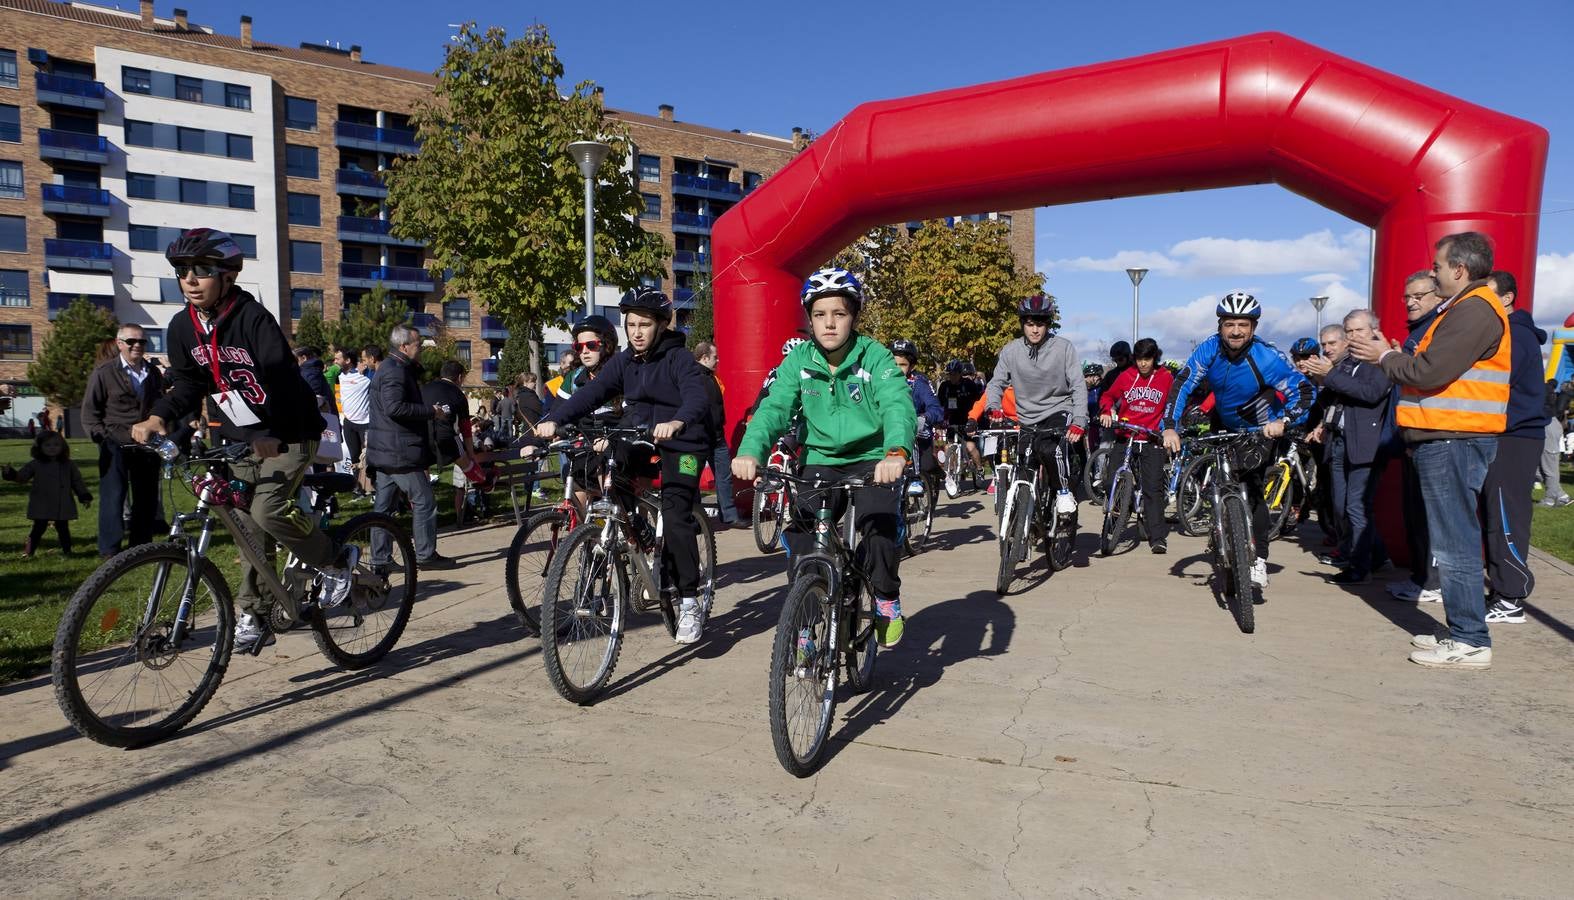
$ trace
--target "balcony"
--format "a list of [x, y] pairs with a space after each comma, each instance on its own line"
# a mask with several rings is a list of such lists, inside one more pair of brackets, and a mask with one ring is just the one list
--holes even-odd
[[105, 295], [80, 295], [64, 293], [50, 292], [47, 298], [47, 316], [50, 321], [54, 321], [61, 312], [82, 296], [91, 303], [114, 314], [114, 297]]
[[39, 132], [40, 158], [104, 165], [109, 162], [109, 144], [104, 136], [42, 128]]
[[510, 335], [509, 331], [504, 322], [500, 318], [484, 315], [481, 319], [481, 339], [486, 340], [507, 340]]
[[62, 106], [84, 109], [106, 110], [106, 91], [103, 83], [84, 79], [41, 73], [35, 73], [37, 98], [40, 104]]
[[499, 360], [492, 358], [486, 358], [481, 361], [482, 380], [489, 383], [498, 381]]
[[434, 314], [422, 313], [415, 313], [412, 318], [412, 327], [425, 337], [435, 336], [439, 323], [438, 317]]
[[109, 243], [50, 238], [45, 240], [45, 264], [47, 268], [67, 270], [89, 270], [110, 272], [113, 268], [113, 249]]
[[338, 120], [335, 124], [336, 146], [394, 154], [413, 154], [419, 152], [420, 144], [415, 132], [401, 129], [383, 128]]
[[412, 247], [423, 247], [425, 242], [395, 236], [390, 233], [391, 223], [382, 219], [364, 217], [340, 216], [338, 220], [338, 240]]
[[336, 181], [338, 193], [375, 198], [385, 198], [388, 194], [388, 190], [379, 173], [360, 170], [341, 169], [336, 172]]
[[435, 291], [435, 286], [432, 277], [424, 268], [416, 267], [379, 266], [354, 263], [340, 263], [339, 282], [341, 287], [364, 288], [370, 289], [382, 284], [390, 290], [428, 292]]
[[671, 216], [673, 230], [678, 231], [685, 231], [703, 233], [709, 233], [714, 220], [711, 216], [694, 213], [674, 211]]
[[55, 184], [44, 184], [41, 190], [42, 206], [45, 213], [56, 213], [80, 216], [104, 218], [109, 217], [111, 204], [110, 194], [107, 190], [77, 187]]
[[742, 185], [727, 180], [675, 173], [671, 177], [671, 185], [674, 194], [683, 194], [731, 200], [741, 199], [742, 193]]
[[705, 270], [709, 268], [710, 261], [708, 255], [689, 251], [676, 251], [673, 260], [673, 269], [694, 270]]
[[694, 297], [695, 291], [685, 288], [676, 288], [673, 292], [672, 299], [675, 306], [687, 305]]

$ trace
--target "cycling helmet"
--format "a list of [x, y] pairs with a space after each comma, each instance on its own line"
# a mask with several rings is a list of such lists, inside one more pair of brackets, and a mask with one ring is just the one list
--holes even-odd
[[860, 311], [863, 300], [863, 291], [858, 279], [851, 273], [844, 269], [835, 267], [826, 267], [813, 272], [805, 282], [802, 290], [801, 301], [807, 311], [817, 299], [832, 296], [841, 296], [849, 299], [852, 312], [856, 314]]
[[1105, 373], [1105, 369], [1100, 363], [1088, 362], [1083, 365], [1083, 373], [1084, 377], [1102, 377]]
[[911, 363], [916, 364], [918, 357], [918, 350], [915, 344], [911, 341], [904, 339], [895, 339], [890, 343], [889, 348], [893, 356], [905, 356]]
[[1216, 313], [1219, 318], [1248, 318], [1255, 321], [1260, 318], [1262, 308], [1256, 299], [1248, 293], [1237, 291], [1226, 295], [1219, 303], [1216, 309]]
[[615, 351], [618, 346], [618, 337], [617, 330], [609, 320], [599, 315], [589, 315], [574, 325], [571, 332], [574, 337], [587, 332], [593, 333], [597, 335], [610, 346], [609, 351]]
[[1291, 356], [1297, 358], [1304, 358], [1320, 354], [1320, 345], [1313, 337], [1303, 337], [1296, 340], [1290, 348]]
[[673, 313], [672, 302], [666, 294], [653, 288], [639, 287], [625, 293], [619, 302], [619, 311], [626, 312], [635, 311], [650, 315], [662, 321], [670, 321]]
[[976, 369], [974, 365], [971, 361], [963, 361], [963, 374], [969, 376], [976, 374]]
[[239, 271], [242, 267], [244, 254], [237, 242], [226, 232], [208, 228], [194, 228], [182, 232], [166, 249], [166, 258], [172, 265], [185, 264], [211, 264], [229, 271]]
[[1043, 293], [1039, 292], [1024, 298], [1018, 303], [1018, 310], [1019, 318], [1039, 317], [1048, 318], [1053, 318], [1055, 314], [1055, 302], [1053, 298]]
[[785, 341], [782, 347], [782, 354], [785, 358], [793, 349], [807, 342], [806, 339], [799, 337], [793, 337]]
[[1118, 341], [1110, 347], [1109, 354], [1112, 360], [1119, 362], [1123, 360], [1131, 360], [1133, 351], [1130, 344], [1125, 341]]
[[953, 359], [946, 364], [945, 369], [945, 374], [965, 374], [966, 369], [966, 365], [963, 360], [957, 359]]

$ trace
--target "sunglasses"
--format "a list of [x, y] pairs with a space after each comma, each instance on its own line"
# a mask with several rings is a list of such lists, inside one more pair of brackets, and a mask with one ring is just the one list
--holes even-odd
[[574, 345], [576, 351], [585, 350], [600, 351], [602, 348], [602, 342], [598, 340], [589, 340], [591, 341], [577, 342]]
[[188, 275], [193, 273], [199, 278], [215, 277], [225, 270], [216, 265], [207, 264], [185, 265], [176, 264], [173, 268], [178, 279], [185, 279]]
[[148, 343], [146, 339], [118, 339], [123, 343], [129, 346], [144, 346]]

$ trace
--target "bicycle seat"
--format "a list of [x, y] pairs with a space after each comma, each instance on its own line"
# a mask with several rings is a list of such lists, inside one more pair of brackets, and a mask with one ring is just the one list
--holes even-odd
[[335, 472], [318, 473], [314, 472], [307, 472], [303, 478], [302, 485], [320, 493], [337, 494], [348, 493], [354, 490], [356, 486], [356, 480], [354, 475]]

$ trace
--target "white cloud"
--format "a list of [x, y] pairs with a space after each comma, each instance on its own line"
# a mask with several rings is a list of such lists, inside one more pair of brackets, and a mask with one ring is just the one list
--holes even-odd
[[1040, 268], [1045, 271], [1056, 269], [1079, 271], [1121, 271], [1128, 267], [1145, 266], [1155, 273], [1187, 278], [1245, 277], [1319, 272], [1318, 279], [1338, 277], [1340, 273], [1353, 273], [1366, 268], [1369, 247], [1369, 231], [1358, 227], [1338, 236], [1326, 229], [1291, 239], [1268, 240], [1201, 237], [1176, 243], [1166, 251], [1124, 250], [1105, 258], [1082, 257], [1040, 261]]
[[1534, 303], [1535, 307], [1535, 317], [1542, 327], [1551, 328], [1560, 327], [1567, 317], [1574, 313], [1574, 253], [1562, 254], [1540, 254], [1537, 259]]
[[1123, 250], [1110, 257], [1098, 259], [1085, 256], [1073, 259], [1053, 260], [1042, 260], [1038, 266], [1045, 272], [1055, 268], [1079, 271], [1096, 271], [1121, 272], [1128, 268], [1145, 267], [1154, 272], [1175, 273], [1180, 267], [1178, 263], [1161, 253], [1151, 251]]

